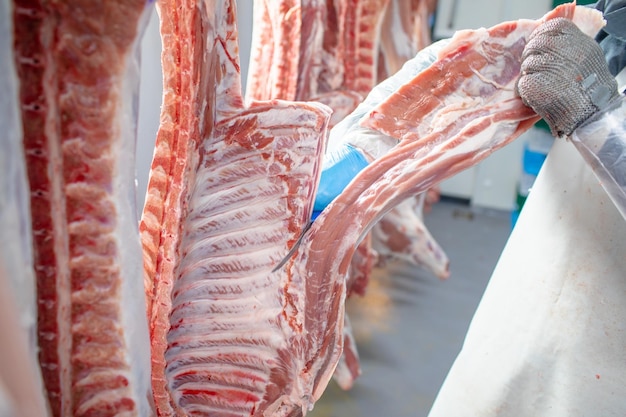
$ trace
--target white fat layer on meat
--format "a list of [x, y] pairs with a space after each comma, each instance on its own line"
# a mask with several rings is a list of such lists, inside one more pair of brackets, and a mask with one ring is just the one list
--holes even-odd
[[336, 57], [334, 53], [336, 51], [327, 52], [329, 51], [322, 51], [321, 62], [321, 67], [324, 68], [324, 76], [327, 84], [330, 91], [335, 91], [339, 89], [343, 82], [345, 69], [341, 62]]
[[[195, 300], [178, 315], [176, 321], [172, 320], [176, 327], [171, 330], [171, 336], [175, 337], [177, 333], [189, 332], [188, 336], [180, 335], [188, 342], [195, 340], [207, 346], [213, 338], [217, 340], [231, 340], [244, 339], [250, 336], [250, 321], [259, 322], [267, 321], [270, 326], [266, 329], [260, 328], [256, 330], [253, 337], [256, 338], [263, 334], [263, 340], [268, 335], [270, 340], [274, 339], [268, 329], [274, 326], [281, 311], [280, 307], [269, 308], [264, 306], [258, 299], [248, 296], [241, 299], [231, 300], [232, 304], [241, 307], [248, 306], [246, 310], [242, 309], [236, 313], [224, 314], [211, 308], [211, 301], [200, 302]], [[270, 293], [271, 288], [259, 288], [258, 292]], [[177, 349], [173, 347], [168, 352], [168, 356]], [[269, 300], [269, 297], [265, 295], [264, 299]], [[212, 332], [220, 332], [219, 335]]]
[[[363, 150], [375, 158], [382, 155], [376, 153], [389, 151], [389, 144], [372, 149], [365, 146], [364, 142], [378, 141], [391, 143], [392, 139], [377, 131], [359, 126], [359, 121], [365, 118], [368, 113], [436, 60], [440, 56], [449, 52], [449, 48], [455, 49], [459, 47], [457, 42], [451, 42], [451, 38], [437, 42], [422, 51], [411, 60], [407, 61], [400, 71], [376, 86], [363, 102], [348, 116], [331, 130], [328, 150], [331, 151], [345, 143], [351, 143]], [[593, 36], [605, 23], [600, 13], [590, 13], [586, 7], [585, 13], [578, 13], [579, 7], [572, 20], [589, 36]], [[455, 34], [455, 38], [469, 36], [471, 42], [488, 37], [487, 29], [479, 29], [475, 31], [460, 31]], [[536, 21], [520, 19], [511, 39], [516, 39], [521, 31], [527, 30], [528, 25], [536, 25]], [[483, 80], [488, 80], [492, 74], [486, 73], [480, 75]], [[429, 123], [423, 123], [424, 128], [429, 129]], [[498, 72], [504, 68], [493, 68]], [[362, 138], [371, 133], [367, 140]]]
[[[286, 254], [309, 219], [317, 180], [311, 174], [318, 172], [324, 143], [322, 118], [330, 118], [330, 108], [315, 104], [297, 104], [275, 101], [269, 106], [256, 102], [251, 109], [243, 109], [237, 61], [229, 57], [236, 56], [236, 31], [222, 24], [215, 31], [224, 44], [217, 42], [216, 70], [220, 70], [213, 136], [205, 139], [204, 155], [189, 193], [188, 213], [183, 223], [179, 251], [181, 256], [172, 293], [172, 310], [168, 340], [166, 377], [173, 400], [190, 413], [213, 415], [227, 411], [248, 414], [252, 405], [259, 413], [262, 401], [272, 401], [265, 415], [286, 415], [294, 408], [310, 408], [311, 387], [317, 371], [314, 365], [308, 375], [301, 375], [311, 354], [302, 342], [310, 329], [303, 328], [306, 299], [303, 276], [296, 270], [289, 276], [287, 266], [275, 273], [270, 272]], [[257, 397], [258, 401], [225, 396], [209, 401], [189, 393], [211, 387], [231, 389]], [[276, 383], [285, 394], [276, 399], [264, 396], [269, 382]], [[216, 22], [227, 12], [221, 1], [214, 9]], [[237, 369], [243, 374], [252, 369], [252, 377], [234, 377], [228, 372]], [[286, 380], [269, 381], [275, 372]], [[245, 131], [255, 136], [241, 138]], [[219, 309], [228, 305], [224, 313]], [[221, 379], [219, 386], [214, 378]]]
[[[52, 340], [57, 339], [58, 362], [53, 361], [39, 364], [43, 369], [56, 371], [58, 369], [61, 398], [61, 410], [69, 410], [71, 406], [72, 396], [63, 394], [72, 392], [71, 364], [72, 346], [71, 272], [69, 262], [70, 257], [69, 248], [69, 237], [65, 228], [67, 215], [66, 204], [66, 193], [63, 175], [63, 151], [58, 131], [59, 117], [58, 113], [62, 97], [56, 84], [58, 80], [57, 68], [53, 52], [51, 48], [45, 52], [46, 65], [43, 76], [43, 82], [49, 86], [43, 90], [47, 113], [44, 130], [46, 142], [43, 152], [48, 152], [47, 173], [49, 181], [50, 207], [52, 222], [52, 230], [33, 230], [34, 236], [42, 232], [51, 234], [54, 241], [54, 253], [55, 259], [52, 266], [54, 268], [56, 293], [57, 298], [54, 302], [52, 311], [56, 310], [56, 317], [57, 331], [54, 335], [44, 334]], [[55, 22], [48, 18], [41, 30], [45, 39], [51, 36]], [[50, 265], [37, 265], [36, 268], [43, 268], [44, 273]], [[50, 47], [53, 40], [47, 39], [45, 45]], [[36, 269], [37, 274], [43, 272]]]
[[[413, 159], [407, 159], [397, 167], [403, 172], [408, 173], [431, 169], [439, 165], [447, 167], [446, 160], [462, 154], [467, 162], [467, 166], [471, 166], [473, 163], [469, 161], [479, 160], [486, 154], [490, 154], [497, 148], [505, 145], [504, 138], [509, 138], [513, 131], [514, 132], [518, 125], [517, 120], [505, 123], [492, 123], [478, 135], [470, 136], [464, 133], [465, 129], [462, 130], [456, 135], [445, 142], [437, 145], [433, 148], [426, 152], [420, 156], [430, 156], [437, 155], [437, 157], [426, 163], [422, 162], [425, 158], [420, 157]], [[446, 178], [452, 173], [442, 173], [437, 176], [438, 181]], [[393, 187], [393, 182], [392, 175], [386, 175], [385, 179], [389, 180], [388, 186]], [[456, 141], [459, 142], [457, 146], [450, 148], [448, 143]], [[424, 183], [432, 182], [433, 178], [423, 178]], [[458, 140], [459, 136], [465, 138], [462, 142]], [[472, 122], [467, 126], [471, 128]], [[479, 122], [479, 119], [473, 122]]]
[[[261, 378], [267, 381], [269, 376], [268, 367], [277, 366], [275, 346], [271, 342], [281, 342], [277, 338], [275, 330], [260, 329], [258, 332], [250, 330], [249, 325], [242, 324], [242, 330], [219, 330], [222, 335], [219, 339], [215, 335], [216, 329], [202, 328], [185, 329], [188, 333], [188, 338], [181, 339], [186, 345], [170, 347], [167, 352], [168, 371], [173, 380], [178, 375], [190, 369], [202, 370], [210, 368], [219, 369], [225, 366], [232, 367], [239, 365], [243, 368], [253, 370]], [[192, 346], [196, 357], [190, 357], [186, 346]], [[206, 361], [196, 360], [203, 357], [215, 359]], [[248, 316], [256, 322], [258, 319]], [[211, 320], [210, 316], [207, 320]]]
[[398, 72], [373, 88], [366, 98], [356, 109], [333, 128], [330, 133], [327, 153], [346, 143], [351, 144], [362, 150], [371, 157], [375, 159], [385, 154], [397, 143], [397, 139], [392, 138], [374, 130], [360, 126], [359, 121], [367, 116], [369, 112], [394, 93], [403, 85], [408, 82], [437, 59], [438, 50], [448, 44], [450, 40], [442, 40], [426, 48], [412, 59], [406, 62]]
[[[196, 241], [188, 247], [189, 251], [187, 255], [194, 256], [196, 251], [199, 254], [204, 253], [207, 257], [214, 251], [220, 251], [226, 256], [237, 257], [235, 256], [249, 255], [261, 251], [263, 252], [258, 255], [263, 255], [272, 258], [278, 257], [279, 262], [281, 258], [281, 248], [276, 248], [276, 242], [282, 238], [283, 234], [280, 230], [285, 224], [279, 220], [272, 223], [263, 225], [253, 229], [246, 227], [245, 223], [235, 221], [230, 223], [219, 223], [214, 225], [215, 229], [220, 230], [216, 234]], [[223, 225], [225, 229], [231, 229], [227, 232], [219, 228]], [[233, 230], [230, 228], [239, 225], [237, 229]]]
[[606, 25], [606, 21], [604, 19], [602, 13], [597, 10], [591, 8], [595, 13], [588, 12], [582, 13], [577, 12], [582, 9], [591, 10], [582, 6], [578, 6], [572, 20], [579, 28], [582, 32], [591, 37], [595, 37], [596, 34]]
[[[537, 25], [537, 21], [522, 19], [516, 22], [515, 29], [503, 39], [496, 39], [493, 49], [488, 30], [483, 28], [475, 30], [465, 30], [456, 32], [450, 42], [434, 50], [439, 58], [456, 53], [459, 47], [465, 44], [480, 48], [480, 53], [490, 62], [483, 69], [474, 71], [476, 78], [472, 77], [467, 78], [459, 88], [458, 93], [447, 96], [445, 101], [439, 108], [445, 108], [445, 112], [437, 111], [427, 115], [418, 121], [398, 121], [406, 131], [414, 132], [423, 135], [442, 128], [449, 124], [449, 119], [457, 117], [462, 114], [469, 108], [482, 108], [490, 95], [489, 89], [514, 91], [515, 80], [511, 80], [505, 85], [500, 85], [496, 81], [507, 69], [507, 54], [502, 53], [502, 46], [508, 44], [513, 45], [529, 36]], [[574, 22], [582, 25], [587, 34], [593, 34], [602, 27], [603, 23], [600, 13], [591, 9], [578, 7], [574, 15]], [[384, 116], [378, 113], [368, 115], [371, 120], [383, 120]], [[404, 83], [410, 82], [415, 76], [404, 78]], [[440, 44], [436, 43], [431, 48]], [[396, 91], [400, 85], [393, 90]]]
[[[213, 261], [209, 260], [205, 263], [201, 262], [194, 264], [192, 268], [182, 271], [184, 275], [177, 288], [175, 296], [180, 302], [192, 302], [198, 300], [192, 295], [202, 295], [209, 298], [229, 299], [235, 301], [253, 294], [266, 288], [271, 281], [264, 278], [262, 273], [256, 273], [255, 269], [265, 267], [268, 262], [264, 259], [256, 263], [237, 260], [238, 256], [216, 256]], [[190, 295], [186, 291], [193, 291]], [[211, 279], [205, 279], [208, 275]]]
[[[466, 79], [456, 93], [449, 95], [437, 110], [430, 113], [417, 123], [407, 126], [406, 130], [424, 136], [447, 128], [453, 120], [459, 119], [467, 113], [468, 109], [479, 109], [488, 106], [493, 94], [486, 95], [481, 92], [492, 88], [501, 91], [514, 91], [516, 77], [504, 85], [497, 84], [492, 80], [500, 78], [507, 69], [506, 52], [502, 53], [498, 48], [491, 50], [489, 41], [489, 33], [487, 29], [482, 28], [477, 30], [456, 32], [455, 39], [460, 39], [469, 45], [478, 45], [482, 55], [488, 59], [490, 64], [485, 66], [481, 71], [473, 71], [477, 78], [471, 77]], [[535, 22], [528, 20], [520, 20], [515, 30], [506, 37], [512, 40], [519, 39], [529, 32], [529, 25], [536, 26]], [[453, 52], [460, 46], [455, 41], [450, 47], [451, 51], [445, 48], [440, 51], [440, 56]], [[371, 116], [372, 120], [383, 115]], [[499, 93], [494, 97], [500, 97]]]
[[302, 20], [307, 25], [311, 25], [312, 29], [310, 30], [309, 37], [305, 39], [301, 39], [301, 43], [308, 46], [300, 49], [305, 55], [300, 58], [300, 62], [306, 63], [308, 68], [300, 73], [304, 72], [304, 76], [299, 80], [297, 90], [301, 92], [295, 99], [300, 100], [302, 99], [307, 100], [319, 90], [318, 83], [319, 76], [322, 70], [321, 60], [322, 61], [321, 54], [324, 36], [325, 23], [322, 17], [325, 5], [325, 1], [317, 0], [308, 0], [303, 2], [301, 9], [303, 13]]
[[[292, 103], [277, 101], [267, 108], [241, 109], [216, 123], [225, 135], [237, 134], [236, 124], [250, 117], [256, 125], [252, 133], [260, 136], [253, 144], [243, 137], [223, 138], [223, 142], [206, 141], [205, 155], [210, 155], [198, 170], [191, 194], [180, 247], [181, 258], [172, 297], [171, 329], [168, 334], [169, 347], [166, 353], [168, 383], [176, 403], [182, 399], [184, 389], [199, 388], [197, 379], [186, 379], [186, 371], [226, 374], [236, 367], [253, 372], [257, 381], [246, 388], [239, 378], [227, 377], [222, 384], [260, 394], [264, 392], [271, 374], [276, 367], [296, 372], [305, 368], [302, 352], [295, 350], [289, 363], [283, 364], [277, 354], [279, 350], [291, 350], [290, 341], [297, 336], [293, 324], [304, 324], [305, 299], [304, 282], [295, 271], [290, 281], [285, 268], [275, 273], [270, 273], [287, 253], [301, 230], [288, 230], [295, 217], [304, 226], [309, 218], [316, 184], [310, 175], [321, 162], [317, 151], [323, 147], [323, 137], [313, 130], [320, 122], [319, 117], [330, 118], [330, 109], [324, 105], [311, 103], [296, 106]], [[285, 388], [292, 394], [283, 398], [290, 404], [300, 404], [311, 390], [312, 378], [293, 374], [287, 377], [292, 385]], [[206, 413], [215, 412], [214, 405], [194, 403], [186, 410], [196, 409]], [[286, 178], [300, 184], [290, 191]], [[242, 143], [252, 149], [245, 150], [237, 143]], [[289, 199], [300, 199], [293, 202], [288, 206]], [[225, 403], [219, 406], [226, 408], [230, 405]]]
[[9, 0], [0, 0], [0, 92], [0, 125], [4, 131], [0, 138], [0, 167], [2, 171], [0, 178], [0, 228], [2, 235], [0, 242], [0, 292], [2, 296], [0, 321], [3, 337], [0, 343], [3, 357], [0, 361], [0, 416], [27, 415], [47, 416], [48, 412], [45, 405], [43, 384], [38, 366], [37, 349], [37, 309], [31, 233], [29, 199], [23, 147], [21, 119], [19, 114], [18, 81], [14, 63], [13, 44], [12, 8]]
[[344, 325], [343, 329], [344, 341], [343, 353], [337, 365], [333, 374], [333, 378], [343, 390], [350, 390], [354, 383], [355, 379], [359, 376], [361, 371], [359, 365], [358, 375], [353, 375], [345, 353], [348, 349], [355, 358], [358, 366], [359, 356], [355, 338], [353, 334], [352, 328], [347, 312], [344, 316]]
[[136, 199], [135, 162], [140, 64], [139, 50], [140, 38], [151, 14], [148, 6], [142, 16], [134, 46], [126, 60], [126, 71], [119, 89], [119, 109], [116, 119], [119, 131], [119, 138], [113, 146], [116, 157], [115, 165], [116, 173], [113, 186], [113, 199], [118, 214], [115, 234], [119, 257], [120, 275], [122, 281], [120, 289], [120, 307], [121, 323], [127, 354], [126, 360], [130, 367], [129, 384], [133, 392], [139, 416], [151, 415], [152, 410], [148, 400], [151, 390], [150, 359], [150, 349], [143, 281], [143, 259], [139, 237], [137, 211], [135, 205]]
[[225, 0], [218, 0], [207, 3], [214, 3], [213, 7], [205, 5], [208, 22], [215, 24], [214, 33], [208, 33], [204, 35], [209, 39], [215, 38], [215, 52], [216, 56], [215, 71], [221, 71], [217, 79], [221, 80], [215, 84], [215, 97], [220, 98], [214, 101], [216, 121], [241, 108], [243, 103], [239, 56], [238, 35], [236, 26], [222, 23], [228, 19], [226, 12], [229, 4], [233, 9], [233, 13], [236, 14], [236, 1], [225, 4]]
[[[392, 27], [403, 29], [401, 30], [395, 30], [391, 31], [392, 38], [395, 49], [399, 55], [409, 57], [413, 55], [415, 46], [411, 35], [404, 30], [399, 8], [397, 0], [391, 0], [389, 7], [392, 7]], [[403, 2], [408, 0], [399, 0]]]

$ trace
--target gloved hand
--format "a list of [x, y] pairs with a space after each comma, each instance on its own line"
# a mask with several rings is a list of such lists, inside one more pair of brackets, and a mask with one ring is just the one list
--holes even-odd
[[539, 26], [531, 35], [522, 56], [521, 75], [517, 84], [517, 90], [524, 103], [534, 109], [548, 124], [554, 136], [570, 135], [574, 130], [601, 110], [607, 107], [612, 100], [618, 97], [617, 83], [609, 71], [602, 50], [592, 38], [586, 35], [569, 19], [557, 18], [548, 21]]
[[317, 192], [315, 199], [314, 206], [313, 221], [318, 215], [336, 197], [341, 193], [344, 189], [360, 171], [368, 165], [368, 161], [362, 153], [354, 147], [348, 144], [343, 145], [326, 155], [323, 162], [323, 167]]

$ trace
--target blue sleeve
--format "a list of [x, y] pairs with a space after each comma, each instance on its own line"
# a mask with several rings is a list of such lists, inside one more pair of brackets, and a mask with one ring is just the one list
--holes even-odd
[[327, 155], [324, 158], [321, 176], [314, 204], [314, 210], [313, 219], [315, 219], [320, 212], [337, 197], [360, 171], [368, 165], [368, 162], [364, 155], [354, 147], [347, 144], [345, 144]]

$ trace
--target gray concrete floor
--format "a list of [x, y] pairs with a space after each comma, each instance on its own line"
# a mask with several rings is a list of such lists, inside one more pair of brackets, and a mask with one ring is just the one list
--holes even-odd
[[468, 326], [511, 230], [509, 213], [473, 209], [461, 203], [445, 199], [435, 205], [425, 219], [428, 228], [450, 259], [450, 279], [441, 282], [426, 270], [398, 262], [390, 264], [384, 269], [375, 269], [366, 297], [349, 299], [347, 308], [353, 327], [361, 360], [362, 374], [350, 391], [344, 392], [332, 381], [323, 396], [308, 415], [315, 417], [380, 417], [420, 417], [427, 416], [438, 390], [461, 347]]

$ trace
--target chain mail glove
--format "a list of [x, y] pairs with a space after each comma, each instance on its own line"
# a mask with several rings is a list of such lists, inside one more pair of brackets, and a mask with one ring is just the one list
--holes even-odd
[[522, 56], [521, 74], [517, 86], [517, 91], [525, 104], [531, 107], [547, 122], [554, 136], [569, 135], [578, 127], [608, 105], [614, 99], [618, 96], [617, 83], [609, 72], [602, 50], [594, 40], [580, 31], [576, 25], [566, 18], [557, 18], [540, 25], [531, 35]]

